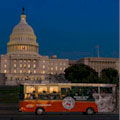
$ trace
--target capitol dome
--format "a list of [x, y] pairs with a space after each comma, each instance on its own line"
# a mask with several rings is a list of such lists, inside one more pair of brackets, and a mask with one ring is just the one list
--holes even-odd
[[29, 23], [26, 22], [26, 15], [24, 14], [24, 10], [21, 16], [20, 22], [14, 27], [11, 35], [10, 36], [10, 40], [7, 45], [8, 47], [8, 54], [13, 54], [18, 53], [16, 54], [20, 53], [20, 54], [22, 53], [23, 55], [23, 51], [25, 53], [31, 53], [29, 54], [33, 53], [31, 54], [36, 53], [34, 54], [38, 53], [38, 43], [36, 41], [36, 35], [35, 35], [33, 30], [31, 26], [27, 24]]
[[[28, 25], [28, 23], [26, 22], [26, 19], [25, 19], [26, 17], [22, 15], [21, 15], [21, 20], [20, 23], [13, 28], [13, 32], [12, 32], [13, 34], [19, 34], [19, 33], [23, 33], [24, 34], [24, 33], [29, 33], [34, 35], [34, 32], [32, 28], [30, 25]], [[23, 18], [24, 18], [24, 19]], [[23, 19], [23, 20], [22, 20]]]

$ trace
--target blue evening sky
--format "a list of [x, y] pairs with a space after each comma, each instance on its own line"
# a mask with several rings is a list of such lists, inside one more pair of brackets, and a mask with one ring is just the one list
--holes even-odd
[[100, 47], [100, 57], [118, 57], [119, 48], [118, 43], [119, 42], [118, 37], [118, 4], [119, 0], [0, 0], [0, 54], [5, 54], [7, 51], [7, 43], [9, 40], [9, 35], [11, 34], [13, 27], [19, 22], [21, 11], [21, 9], [24, 5], [25, 9], [25, 12], [27, 16], [27, 21], [33, 28], [37, 37], [37, 41], [40, 46], [40, 55], [46, 55], [50, 56], [55, 54], [61, 58], [78, 59], [84, 57], [97, 57], [96, 50], [96, 46], [99, 45]]

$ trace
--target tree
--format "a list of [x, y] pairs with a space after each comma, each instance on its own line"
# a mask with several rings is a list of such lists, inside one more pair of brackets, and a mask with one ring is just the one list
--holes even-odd
[[62, 73], [60, 74], [49, 75], [48, 78], [47, 78], [50, 83], [68, 83], [69, 81], [65, 79], [64, 73], [63, 75]]
[[119, 75], [117, 70], [112, 68], [106, 68], [102, 70], [100, 74], [100, 78], [102, 83], [107, 83], [114, 84], [118, 84], [119, 82]]
[[65, 78], [73, 83], [97, 83], [99, 79], [98, 78], [98, 74], [95, 70], [88, 66], [83, 64], [77, 64], [73, 65], [69, 67], [66, 69], [65, 69], [64, 73], [65, 71]]

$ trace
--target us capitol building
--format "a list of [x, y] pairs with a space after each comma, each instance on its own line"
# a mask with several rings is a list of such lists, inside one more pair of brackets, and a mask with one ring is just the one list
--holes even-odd
[[60, 74], [64, 73], [64, 70], [69, 66], [69, 62], [68, 59], [58, 59], [56, 55], [50, 57], [46, 56], [41, 56], [39, 53], [39, 46], [36, 40], [37, 38], [31, 26], [27, 23], [26, 19], [26, 15], [24, 13], [24, 8], [20, 19], [20, 22], [14, 27], [12, 32], [10, 36], [10, 40], [7, 44], [7, 54], [3, 55], [0, 56], [0, 73], [4, 74], [6, 79], [5, 85], [15, 85], [28, 82], [41, 82], [43, 83], [47, 81], [48, 82], [50, 81], [46, 80], [52, 75]]
[[[64, 70], [70, 66], [72, 65], [81, 63], [89, 66], [94, 69], [94, 70], [100, 74], [101, 71], [106, 68], [113, 68], [119, 71], [119, 75], [120, 73], [120, 63], [119, 65], [120, 59], [118, 58], [104, 58], [100, 57], [100, 58], [95, 57], [91, 58], [82, 58], [78, 60], [60, 59], [58, 59], [56, 55], [50, 56], [52, 57], [45, 56], [41, 56], [39, 53], [39, 46], [35, 39], [37, 39], [35, 34], [32, 28], [26, 21], [26, 15], [24, 14], [24, 10], [23, 8], [20, 22], [13, 29], [13, 30], [10, 36], [10, 40], [7, 45], [7, 54], [3, 55], [0, 56], [0, 85], [18, 85], [22, 83], [42, 83], [61, 82], [68, 82], [64, 77]], [[58, 79], [59, 76], [59, 81]]]

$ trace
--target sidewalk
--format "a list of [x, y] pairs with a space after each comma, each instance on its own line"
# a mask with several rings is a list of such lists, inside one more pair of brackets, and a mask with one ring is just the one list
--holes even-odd
[[18, 103], [0, 103], [0, 107], [18, 107]]
[[13, 115], [18, 113], [18, 103], [0, 103], [0, 115], [5, 115], [6, 113], [6, 115], [10, 114], [11, 115], [12, 114]]

